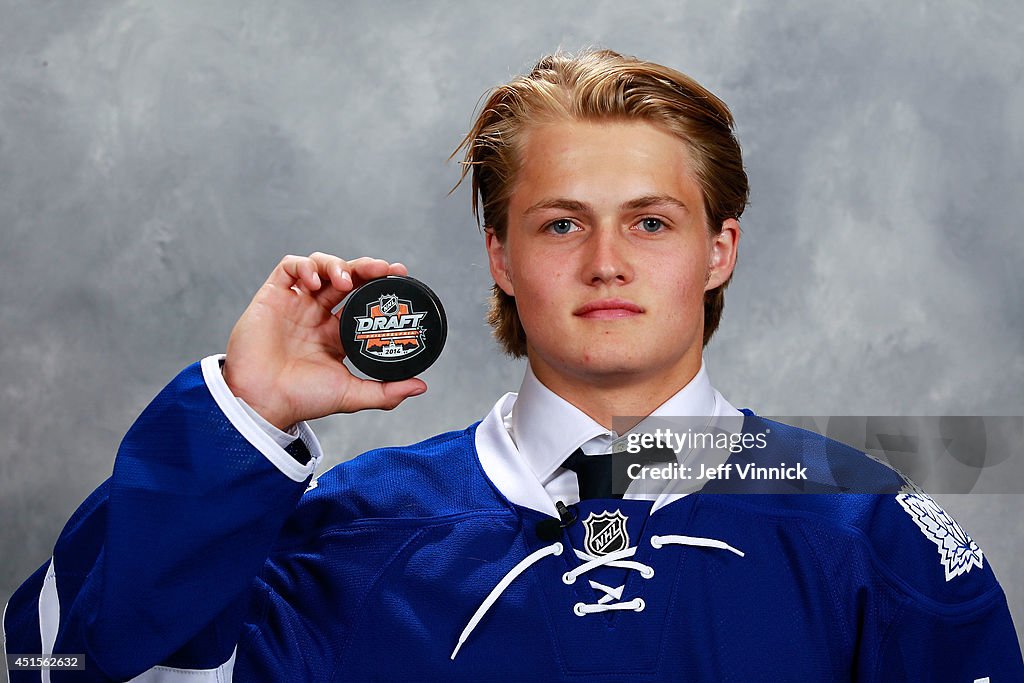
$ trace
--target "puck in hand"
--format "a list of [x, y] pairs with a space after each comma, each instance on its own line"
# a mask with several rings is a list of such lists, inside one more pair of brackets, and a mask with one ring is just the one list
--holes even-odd
[[355, 367], [369, 377], [385, 381], [398, 381], [413, 377], [421, 373], [436, 361], [442, 350], [447, 336], [447, 322], [444, 310], [438, 297], [425, 285], [414, 278], [401, 276], [388, 276], [368, 282], [351, 293], [345, 302], [340, 317], [341, 340], [346, 356]]

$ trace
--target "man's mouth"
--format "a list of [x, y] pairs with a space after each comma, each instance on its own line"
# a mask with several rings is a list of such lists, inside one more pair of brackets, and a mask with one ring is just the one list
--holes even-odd
[[616, 298], [593, 300], [573, 311], [575, 316], [591, 319], [611, 319], [632, 317], [643, 313], [643, 308], [628, 300]]

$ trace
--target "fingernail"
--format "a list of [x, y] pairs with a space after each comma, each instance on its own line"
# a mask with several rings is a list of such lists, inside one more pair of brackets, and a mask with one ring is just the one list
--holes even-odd
[[409, 395], [410, 397], [417, 396], [422, 394], [426, 391], [426, 387], [419, 387], [411, 392]]

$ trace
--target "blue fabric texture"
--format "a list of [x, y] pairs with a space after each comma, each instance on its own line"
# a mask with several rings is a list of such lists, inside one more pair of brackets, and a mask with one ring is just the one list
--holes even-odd
[[[314, 488], [288, 479], [238, 433], [217, 407], [196, 364], [177, 377], [142, 414], [121, 445], [112, 477], [90, 497], [67, 525], [55, 547], [61, 625], [56, 652], [86, 652], [88, 671], [52, 676], [53, 680], [124, 680], [158, 664], [207, 669], [224, 662], [236, 646], [235, 681], [489, 680], [493, 681], [962, 680], [1023, 681], [1024, 666], [1003, 592], [987, 561], [948, 580], [936, 547], [893, 494], [694, 494], [653, 511], [646, 501], [603, 499], [580, 502], [577, 521], [561, 531], [565, 552], [541, 558], [508, 586], [476, 626], [453, 661], [450, 656], [462, 631], [487, 595], [526, 556], [550, 544], [535, 533], [545, 515], [509, 502], [485, 475], [474, 447], [475, 425], [407, 447], [373, 450], [321, 474]], [[780, 437], [758, 458], [802, 462], [818, 473], [842, 471], [890, 486], [899, 480], [864, 455], [772, 422]], [[649, 579], [634, 569], [602, 567], [566, 585], [562, 575], [583, 563], [572, 551], [586, 546], [585, 519], [624, 517], [617, 531], [638, 549], [632, 559], [654, 569]], [[37, 609], [42, 567], [12, 597], [5, 622], [9, 652], [34, 652], [40, 642]], [[622, 588], [622, 601], [643, 598], [645, 608], [576, 616], [576, 603], [595, 604], [602, 594], [588, 580]], [[686, 545], [651, 545], [653, 535], [718, 539], [745, 553]], [[39, 680], [33, 672], [12, 672], [12, 681]]]

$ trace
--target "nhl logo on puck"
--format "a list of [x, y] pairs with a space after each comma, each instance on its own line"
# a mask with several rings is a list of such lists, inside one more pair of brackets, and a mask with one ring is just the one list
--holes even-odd
[[446, 340], [447, 324], [445, 313], [439, 299], [426, 285], [411, 277], [389, 276], [368, 282], [351, 293], [344, 304], [339, 323], [342, 344], [347, 358], [356, 368], [368, 376], [385, 381], [398, 381], [416, 376], [433, 364], [439, 356]]

